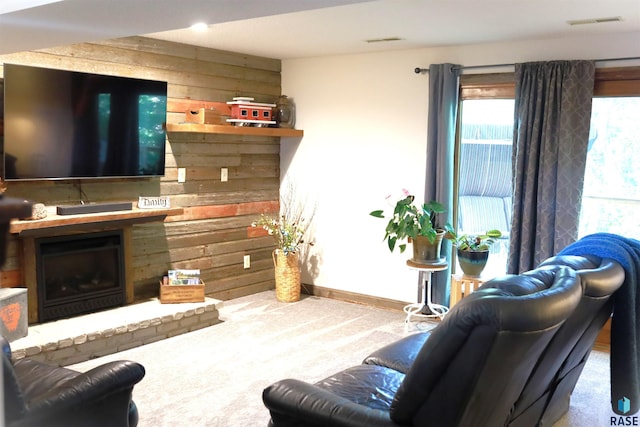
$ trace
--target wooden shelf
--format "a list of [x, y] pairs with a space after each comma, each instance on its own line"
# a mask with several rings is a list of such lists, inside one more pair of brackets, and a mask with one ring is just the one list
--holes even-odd
[[166, 125], [168, 133], [177, 132], [208, 133], [219, 134], [238, 135], [261, 136], [286, 137], [302, 137], [304, 133], [303, 130], [282, 128], [251, 127], [247, 126], [218, 125], [210, 124], [184, 123], [169, 123]]
[[134, 208], [130, 210], [71, 215], [57, 215], [54, 207], [48, 207], [48, 216], [43, 219], [37, 220], [15, 220], [11, 221], [9, 228], [10, 233], [18, 234], [22, 236], [32, 234], [41, 234], [41, 232], [54, 228], [58, 229], [77, 228], [87, 228], [99, 226], [107, 226], [112, 227], [137, 223], [158, 221], [162, 221], [166, 216], [179, 215], [183, 214], [183, 208], [153, 209], [142, 209]]

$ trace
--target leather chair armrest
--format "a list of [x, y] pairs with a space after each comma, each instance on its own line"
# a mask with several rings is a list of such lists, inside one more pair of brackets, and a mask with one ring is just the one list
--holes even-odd
[[430, 331], [410, 335], [400, 339], [377, 350], [372, 353], [363, 360], [363, 363], [367, 364], [383, 366], [397, 371], [406, 374], [410, 368], [424, 344], [431, 335]]
[[46, 412], [53, 410], [57, 412], [72, 407], [82, 407], [92, 402], [99, 401], [122, 391], [130, 389], [144, 377], [145, 373], [144, 367], [136, 362], [128, 361], [113, 361], [97, 367], [68, 380], [61, 384], [38, 396], [34, 396], [29, 405], [29, 411], [33, 413]]
[[397, 426], [389, 417], [389, 413], [359, 405], [322, 388], [305, 382], [293, 379], [286, 379], [275, 383], [263, 391], [263, 401], [272, 414], [271, 425], [276, 427], [281, 425], [290, 426], [298, 425], [313, 426], [323, 426], [380, 427]]

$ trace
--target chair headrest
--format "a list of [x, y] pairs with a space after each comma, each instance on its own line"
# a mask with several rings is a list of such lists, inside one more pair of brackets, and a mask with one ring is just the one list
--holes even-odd
[[[481, 317], [487, 317], [486, 311], [493, 311], [498, 318], [500, 323], [499, 328], [503, 330], [521, 331], [545, 329], [563, 321], [577, 306], [582, 295], [582, 288], [576, 272], [570, 268], [561, 266], [550, 268], [537, 269], [520, 275], [509, 275], [487, 281], [476, 291], [461, 300], [444, 319], [443, 324], [456, 311], [465, 311], [464, 315], [470, 315], [469, 310], [477, 310], [483, 312]], [[474, 302], [478, 300], [487, 300], [482, 303]]]
[[584, 256], [566, 255], [550, 257], [540, 264], [540, 268], [552, 268], [555, 266], [567, 266], [576, 270], [582, 282], [584, 296], [598, 298], [612, 295], [623, 283], [625, 279], [625, 270], [617, 261], [607, 258], [602, 258], [590, 255]]

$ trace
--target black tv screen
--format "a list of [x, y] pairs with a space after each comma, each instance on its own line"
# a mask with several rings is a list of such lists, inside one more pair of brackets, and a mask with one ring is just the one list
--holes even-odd
[[121, 177], [147, 177], [164, 175], [166, 130], [167, 82], [93, 74], [4, 63], [4, 180], [71, 179]]

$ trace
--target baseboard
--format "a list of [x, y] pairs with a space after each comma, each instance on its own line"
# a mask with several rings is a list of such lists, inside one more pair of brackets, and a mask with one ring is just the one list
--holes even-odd
[[318, 286], [310, 284], [302, 284], [301, 292], [305, 294], [355, 303], [372, 306], [380, 308], [402, 311], [407, 304], [406, 302], [351, 292]]

